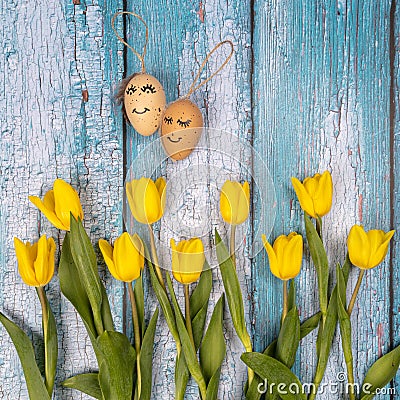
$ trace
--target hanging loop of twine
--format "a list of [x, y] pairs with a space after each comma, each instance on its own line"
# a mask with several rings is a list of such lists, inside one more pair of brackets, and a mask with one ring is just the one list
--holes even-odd
[[[138, 58], [140, 60], [141, 64], [142, 73], [145, 73], [145, 69], [144, 58], [146, 54], [147, 47], [148, 41], [148, 27], [146, 23], [143, 18], [139, 15], [132, 12], [126, 11], [122, 11], [114, 14], [111, 23], [112, 28], [118, 40], [128, 47]], [[123, 14], [131, 15], [138, 19], [140, 21], [144, 24], [146, 30], [145, 41], [142, 54], [140, 54], [120, 36], [117, 31], [115, 27], [115, 22], [116, 18], [120, 15], [125, 15]]]
[[[226, 40], [219, 43], [210, 51], [201, 65], [197, 74], [195, 77], [193, 82], [188, 92], [184, 97], [188, 97], [194, 92], [207, 83], [225, 67], [231, 58], [234, 52], [234, 48], [233, 44], [230, 40]], [[229, 44], [231, 48], [230, 54], [226, 58], [222, 64], [213, 74], [203, 81], [196, 86], [196, 82], [197, 82], [204, 68], [215, 51], [225, 44]]]

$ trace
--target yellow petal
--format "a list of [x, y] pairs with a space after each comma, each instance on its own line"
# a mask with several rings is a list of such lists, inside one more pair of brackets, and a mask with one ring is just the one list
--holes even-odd
[[133, 243], [135, 247], [138, 251], [139, 255], [141, 255], [140, 262], [141, 267], [142, 271], [144, 269], [145, 261], [144, 259], [145, 253], [143, 241], [141, 239], [138, 234], [136, 234], [131, 237]]
[[28, 242], [26, 246], [21, 240], [17, 239], [19, 238], [14, 238], [14, 245], [17, 259], [18, 263], [18, 267], [19, 273], [22, 279], [27, 285], [34, 286], [39, 286], [38, 282], [37, 282], [33, 266], [33, 262], [35, 262], [31, 259], [30, 246]]
[[144, 260], [143, 257], [136, 248], [133, 243], [130, 235], [126, 231], [114, 242], [113, 258], [116, 271], [121, 280], [126, 282], [130, 282], [138, 278], [143, 267]]
[[202, 272], [205, 260], [203, 244], [199, 238], [193, 238], [187, 241], [183, 240], [176, 245], [175, 241], [171, 238], [172, 258], [172, 271], [175, 279], [183, 284], [189, 284], [198, 280]]
[[162, 215], [161, 202], [159, 193], [155, 184], [151, 179], [142, 177], [140, 180], [133, 180], [127, 188], [128, 201], [134, 218], [139, 222], [145, 224], [152, 224], [160, 219]]
[[314, 205], [316, 214], [321, 217], [327, 214], [330, 210], [332, 205], [333, 187], [332, 179], [331, 175], [329, 171], [325, 171], [321, 176], [318, 183], [318, 187], [314, 199]]
[[166, 198], [166, 182], [164, 178], [162, 177], [161, 177], [157, 179], [155, 183], [157, 190], [159, 194], [161, 207], [161, 217], [164, 213]]
[[380, 264], [383, 261], [387, 254], [389, 246], [389, 243], [395, 231], [391, 231], [386, 234], [382, 231], [376, 230], [370, 230], [368, 233], [368, 237], [370, 241], [371, 249], [372, 249], [370, 257], [368, 264], [368, 268], [373, 268]]
[[225, 222], [231, 224], [235, 224], [234, 213], [235, 215], [234, 206], [233, 202], [236, 196], [235, 183], [227, 180], [224, 184], [221, 190], [220, 195], [220, 212]]
[[354, 225], [351, 229], [348, 236], [347, 243], [350, 261], [352, 262], [352, 264], [362, 269], [367, 269], [370, 256], [370, 244], [367, 235], [365, 231], [362, 227], [358, 225]]
[[[55, 213], [54, 209], [51, 209], [47, 208], [44, 202], [42, 202], [40, 198], [35, 196], [29, 196], [29, 200], [38, 208], [55, 227], [61, 230], [69, 230], [69, 223], [68, 226], [64, 225], [62, 221], [59, 219]], [[52, 190], [50, 196], [48, 193], [51, 191], [47, 192], [45, 196], [47, 205], [51, 205], [51, 200]]]
[[321, 175], [317, 174], [312, 177], [308, 177], [303, 181], [303, 185], [306, 190], [311, 198], [314, 199], [315, 197], [316, 192], [318, 188], [318, 184], [320, 176]]
[[297, 178], [293, 177], [291, 178], [292, 184], [293, 186], [297, 196], [300, 203], [301, 208], [309, 215], [314, 218], [317, 218], [314, 208], [313, 200], [312, 199], [303, 185]]
[[239, 195], [238, 196], [237, 215], [235, 219], [236, 219], [236, 224], [239, 225], [246, 221], [247, 217], [248, 219], [249, 212], [250, 202], [249, 204], [250, 196], [250, 191], [249, 184], [246, 180], [243, 185], [240, 185], [240, 190], [238, 191]]
[[267, 240], [265, 235], [262, 235], [262, 239], [264, 247], [267, 253], [269, 261], [269, 266], [271, 271], [273, 275], [280, 279], [282, 279], [281, 278], [278, 266], [277, 258], [274, 250]]
[[40, 286], [45, 286], [48, 274], [48, 246], [47, 239], [45, 235], [40, 237], [38, 244], [37, 257], [34, 263], [34, 268], [36, 279]]
[[280, 270], [280, 274], [283, 280], [287, 280], [295, 278], [299, 273], [301, 268], [303, 252], [303, 240], [301, 235], [294, 234], [290, 239], [284, 249], [282, 262]]
[[48, 267], [47, 272], [47, 276], [45, 280], [45, 285], [49, 283], [52, 278], [54, 274], [55, 264], [55, 253], [56, 247], [55, 242], [53, 238], [49, 238], [48, 241], [48, 258], [47, 263]]
[[68, 229], [70, 229], [70, 216], [71, 212], [75, 219], [80, 218], [82, 221], [83, 217], [83, 213], [81, 204], [79, 198], [78, 194], [74, 188], [63, 180], [61, 179], [56, 179], [53, 186], [55, 202], [55, 212], [57, 216]]
[[116, 270], [113, 259], [113, 251], [112, 246], [105, 240], [100, 238], [99, 243], [99, 247], [102, 253], [105, 262], [111, 274], [115, 279], [120, 280], [121, 280]]

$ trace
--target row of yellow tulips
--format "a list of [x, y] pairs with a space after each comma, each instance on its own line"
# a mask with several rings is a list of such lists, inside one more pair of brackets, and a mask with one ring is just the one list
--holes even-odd
[[[14, 241], [20, 274], [25, 283], [32, 286], [45, 286], [54, 274], [54, 263], [55, 243], [52, 238], [47, 239], [44, 234], [35, 244], [24, 243], [16, 237]], [[106, 240], [100, 240], [99, 245], [106, 263], [112, 275], [118, 280], [129, 282], [137, 279], [144, 266], [144, 253], [143, 244], [138, 236], [124, 233], [114, 241], [114, 249]], [[154, 182], [147, 177], [127, 183], [126, 192], [132, 214], [138, 222], [150, 225], [158, 221], [164, 214], [166, 181], [161, 177]], [[354, 225], [350, 231], [347, 242], [350, 260], [352, 264], [362, 269], [370, 269], [380, 264], [387, 254], [389, 243], [395, 231], [371, 230], [367, 232], [362, 226]], [[54, 183], [54, 187], [45, 194], [43, 201], [34, 196], [30, 196], [31, 202], [38, 207], [55, 227], [69, 231], [70, 213], [76, 218], [83, 219], [83, 211], [77, 192], [65, 181], [58, 179]], [[271, 246], [266, 237], [262, 235], [263, 243], [268, 255], [271, 272], [282, 281], [292, 279], [299, 274], [303, 255], [303, 240], [300, 234], [293, 232], [288, 235], [280, 235]], [[330, 211], [332, 202], [332, 178], [327, 170], [322, 175], [318, 174], [307, 178], [302, 183], [296, 178], [291, 179], [302, 209], [309, 215], [315, 218], [324, 216]], [[192, 283], [198, 279], [204, 263], [203, 244], [199, 238], [192, 238], [176, 244], [171, 238], [172, 258], [172, 268], [175, 279], [184, 284]], [[248, 217], [250, 192], [248, 182], [243, 183], [226, 181], [221, 191], [220, 204], [221, 215], [226, 222], [232, 225], [242, 224]]]

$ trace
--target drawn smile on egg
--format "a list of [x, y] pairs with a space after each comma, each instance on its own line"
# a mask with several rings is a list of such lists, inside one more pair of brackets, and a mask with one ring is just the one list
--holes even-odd
[[132, 111], [132, 113], [140, 114], [144, 114], [148, 111], [150, 111], [150, 108], [149, 110], [146, 106], [143, 111], [139, 112], [135, 107]]
[[176, 140], [174, 140], [170, 137], [167, 137], [168, 140], [173, 143], [178, 143], [184, 138], [180, 137]]

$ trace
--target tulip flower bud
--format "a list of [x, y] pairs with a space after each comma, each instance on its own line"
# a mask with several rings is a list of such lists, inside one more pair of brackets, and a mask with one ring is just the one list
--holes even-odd
[[331, 175], [329, 171], [325, 171], [322, 175], [316, 174], [312, 177], [307, 177], [302, 183], [296, 178], [292, 176], [292, 183], [302, 209], [309, 215], [314, 218], [322, 217], [330, 211], [332, 204], [332, 199], [333, 187]]
[[303, 238], [295, 232], [291, 232], [288, 236], [282, 235], [276, 239], [272, 247], [267, 240], [265, 235], [262, 235], [263, 243], [268, 255], [270, 268], [273, 275], [282, 280], [287, 280], [295, 278], [299, 274], [301, 267], [303, 252]]
[[138, 235], [131, 236], [128, 232], [124, 232], [121, 236], [116, 239], [114, 243], [114, 248], [105, 240], [101, 239], [99, 242], [99, 246], [109, 270], [113, 277], [118, 280], [126, 282], [130, 282], [139, 278], [144, 266], [144, 246], [142, 241]]
[[126, 192], [131, 212], [136, 220], [141, 223], [150, 225], [158, 221], [163, 216], [165, 203], [165, 195], [166, 181], [162, 178], [158, 178], [155, 182], [148, 178], [143, 177], [138, 180], [133, 180], [126, 184]]
[[220, 211], [224, 221], [232, 225], [240, 225], [248, 218], [250, 202], [250, 193], [249, 184], [247, 181], [242, 184], [238, 182], [227, 180], [222, 187], [220, 197]]
[[193, 238], [189, 240], [184, 240], [176, 244], [173, 238], [171, 239], [172, 257], [172, 271], [176, 280], [183, 284], [189, 284], [198, 280], [203, 270], [205, 259], [203, 243], [199, 238]]
[[55, 243], [52, 237], [47, 239], [45, 235], [40, 237], [39, 241], [31, 245], [30, 242], [24, 243], [17, 238], [14, 238], [14, 245], [18, 263], [19, 272], [24, 282], [28, 285], [37, 287], [44, 286], [49, 283], [54, 273], [54, 265]]
[[53, 186], [53, 190], [49, 190], [45, 195], [42, 202], [39, 197], [33, 196], [29, 196], [29, 200], [39, 209], [56, 228], [69, 231], [70, 229], [70, 213], [77, 219], [83, 219], [83, 210], [76, 190], [62, 179], [56, 179]]
[[371, 230], [366, 232], [362, 226], [354, 225], [350, 231], [347, 241], [349, 256], [351, 263], [361, 269], [372, 269], [381, 263], [384, 259], [388, 251], [389, 243], [395, 232], [394, 230], [390, 231], [386, 233], [381, 230]]

